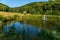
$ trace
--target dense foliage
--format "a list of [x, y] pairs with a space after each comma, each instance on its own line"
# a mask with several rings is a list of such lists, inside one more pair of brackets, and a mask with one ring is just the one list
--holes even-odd
[[5, 5], [0, 3], [0, 11], [9, 11], [9, 7]]
[[4, 11], [13, 12], [24, 13], [25, 12], [26, 13], [37, 14], [41, 14], [54, 15], [60, 15], [60, 2], [59, 4], [60, 1], [58, 0], [52, 1], [54, 0], [50, 0], [47, 2], [33, 2], [19, 7], [9, 8], [8, 6], [1, 4], [0, 5], [0, 11]]
[[[12, 7], [11, 12], [18, 12], [25, 13], [23, 12], [34, 14], [43, 14], [56, 15], [60, 15], [60, 4], [55, 2], [32, 2], [34, 3], [30, 3], [20, 7], [13, 8]], [[13, 10], [12, 11], [12, 9], [13, 9]]]

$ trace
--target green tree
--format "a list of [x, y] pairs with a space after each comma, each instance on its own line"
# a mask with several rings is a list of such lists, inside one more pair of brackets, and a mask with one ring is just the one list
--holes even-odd
[[0, 3], [0, 11], [8, 11], [9, 9], [9, 7], [5, 5]]
[[60, 0], [56, 0], [54, 1], [60, 4]]

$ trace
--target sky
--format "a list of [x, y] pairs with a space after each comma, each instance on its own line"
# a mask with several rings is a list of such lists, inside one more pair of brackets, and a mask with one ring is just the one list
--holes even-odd
[[0, 3], [7, 5], [10, 7], [16, 7], [20, 6], [33, 2], [37, 2], [41, 1], [39, 2], [44, 1], [49, 1], [47, 0], [0, 0]]

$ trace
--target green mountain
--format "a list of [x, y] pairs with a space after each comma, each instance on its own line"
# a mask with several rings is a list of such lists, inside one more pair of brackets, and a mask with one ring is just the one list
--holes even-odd
[[48, 1], [50, 2], [33, 2], [19, 7], [10, 8], [7, 6], [3, 4], [0, 4], [0, 11], [5, 11], [12, 12], [25, 13], [36, 14], [40, 14], [53, 15], [60, 15], [60, 3], [57, 3], [53, 1]]
[[1, 3], [0, 4], [0, 11], [8, 11], [9, 9], [9, 7], [8, 6]]
[[38, 14], [43, 14], [56, 15], [60, 15], [60, 4], [59, 3], [51, 2], [33, 2], [19, 7], [12, 8], [11, 11], [12, 12], [17, 12], [24, 13], [25, 11], [25, 13]]

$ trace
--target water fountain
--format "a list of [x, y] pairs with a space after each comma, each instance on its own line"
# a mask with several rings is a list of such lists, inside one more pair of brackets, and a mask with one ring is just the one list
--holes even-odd
[[45, 14], [42, 18], [43, 23], [45, 24], [47, 19], [46, 15]]
[[46, 27], [47, 19], [46, 15], [43, 15], [42, 20], [42, 27], [45, 31], [45, 29], [47, 26]]

